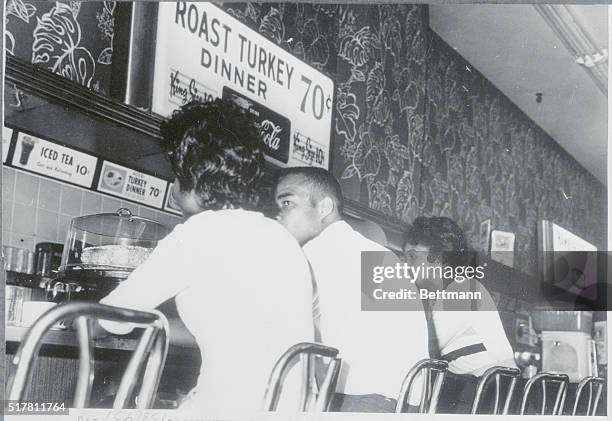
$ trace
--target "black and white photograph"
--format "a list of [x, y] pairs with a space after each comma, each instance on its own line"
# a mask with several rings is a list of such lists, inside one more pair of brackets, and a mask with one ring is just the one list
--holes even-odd
[[377, 417], [412, 419], [443, 415], [607, 417], [608, 305], [609, 230], [608, 225], [608, 105], [609, 5], [599, 4], [396, 2], [308, 2], [61, 1], [5, 0], [3, 17], [2, 260], [4, 287], [4, 414], [10, 419], [28, 415], [65, 416], [78, 420], [267, 419], [277, 413], [306, 419]]

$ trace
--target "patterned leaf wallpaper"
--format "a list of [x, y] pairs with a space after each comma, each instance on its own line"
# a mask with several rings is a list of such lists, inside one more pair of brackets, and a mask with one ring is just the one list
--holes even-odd
[[420, 161], [427, 147], [425, 140], [425, 129], [427, 29], [426, 8], [421, 6], [401, 5], [384, 5], [376, 7], [367, 6], [348, 9], [346, 19], [340, 20], [337, 74], [336, 129], [333, 170], [340, 180], [346, 196], [359, 201], [386, 215], [408, 222], [419, 214]]
[[428, 64], [426, 119], [426, 143], [431, 146], [422, 162], [421, 189], [419, 207], [423, 214], [439, 214], [454, 217], [470, 235], [474, 245], [478, 240], [478, 227], [481, 221], [491, 218], [493, 228], [516, 233], [516, 267], [524, 268], [529, 272], [535, 271], [537, 246], [536, 231], [537, 221], [544, 219], [551, 220], [604, 249], [606, 244], [606, 190], [600, 183], [490, 83], [435, 34], [431, 34]]
[[272, 3], [221, 3], [218, 5], [231, 15], [256, 30], [296, 56], [333, 78], [336, 72], [337, 54], [337, 47], [338, 17], [343, 7], [335, 4]]
[[339, 5], [234, 3], [223, 7], [233, 15], [331, 76], [336, 82], [336, 117], [332, 171], [340, 179], [345, 196], [396, 220], [408, 222], [420, 214], [450, 216], [459, 222], [476, 246], [480, 222], [490, 218], [494, 228], [516, 233], [516, 266], [532, 274], [536, 267], [536, 228], [538, 219], [550, 219], [604, 249], [606, 242], [606, 189], [475, 69], [428, 28], [427, 5]]
[[47, 2], [20, 0], [7, 0], [5, 8], [5, 49], [7, 54], [21, 58], [101, 93], [109, 92], [113, 49], [115, 1], [89, 2], [70, 1], [62, 2]]

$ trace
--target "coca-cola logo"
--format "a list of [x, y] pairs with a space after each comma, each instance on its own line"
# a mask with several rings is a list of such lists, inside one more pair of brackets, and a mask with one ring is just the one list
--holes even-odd
[[280, 144], [280, 134], [282, 131], [282, 127], [276, 124], [270, 120], [266, 119], [261, 122], [260, 127], [260, 131], [264, 144], [271, 149], [275, 151], [279, 150]]

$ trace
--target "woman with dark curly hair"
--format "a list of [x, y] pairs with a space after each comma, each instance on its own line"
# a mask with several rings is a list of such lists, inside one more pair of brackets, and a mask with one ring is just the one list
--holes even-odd
[[162, 147], [166, 150], [176, 178], [172, 195], [175, 200], [188, 199], [187, 206], [183, 211], [187, 217], [202, 210], [217, 210], [235, 208], [250, 210], [257, 209], [260, 197], [260, 187], [262, 172], [263, 153], [259, 141], [259, 132], [249, 115], [233, 102], [218, 99], [213, 102], [203, 104], [196, 102], [189, 103], [176, 111], [171, 119], [161, 125]]
[[406, 261], [414, 267], [420, 268], [420, 275], [416, 280], [417, 286], [429, 294], [424, 302], [427, 311], [430, 339], [430, 357], [449, 361], [449, 374], [446, 380], [438, 412], [469, 413], [476, 389], [477, 378], [494, 365], [516, 368], [511, 347], [506, 335], [494, 302], [487, 290], [478, 280], [485, 276], [484, 268], [475, 266], [475, 255], [470, 248], [463, 231], [452, 219], [444, 217], [417, 217], [403, 235], [403, 250]]
[[[174, 296], [180, 317], [202, 351], [202, 364], [197, 384], [180, 408], [224, 413], [260, 410], [269, 374], [277, 359], [293, 344], [313, 340], [312, 291], [309, 267], [297, 241], [277, 222], [257, 212], [263, 158], [258, 131], [248, 114], [231, 102], [218, 100], [208, 103], [190, 103], [177, 110], [161, 128], [163, 142], [176, 176], [172, 194], [187, 219], [162, 240], [147, 260], [101, 302], [106, 304], [148, 311]], [[293, 370], [287, 380], [285, 407], [297, 411], [301, 370]], [[103, 326], [113, 333], [127, 333], [132, 327], [104, 322]]]

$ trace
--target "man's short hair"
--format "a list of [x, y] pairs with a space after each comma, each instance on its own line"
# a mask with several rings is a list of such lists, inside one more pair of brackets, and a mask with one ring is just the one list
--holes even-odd
[[342, 191], [339, 183], [335, 177], [327, 170], [319, 167], [290, 167], [281, 169], [277, 173], [275, 185], [285, 178], [292, 175], [300, 176], [311, 192], [312, 197], [318, 201], [327, 196], [332, 199], [339, 214], [342, 214], [344, 205]]
[[260, 136], [254, 120], [240, 107], [228, 100], [217, 99], [206, 103], [192, 101], [174, 112], [171, 118], [161, 124], [162, 147], [168, 154], [169, 159], [182, 191], [194, 191], [199, 198], [203, 207], [207, 209], [216, 210], [226, 207], [236, 207], [246, 209], [255, 209], [259, 202], [263, 160], [263, 154], [260, 144]]
[[418, 216], [412, 223], [403, 234], [403, 250], [406, 249], [407, 244], [428, 246], [431, 252], [440, 254], [442, 258], [442, 263], [451, 266], [467, 266], [472, 264], [475, 256], [471, 250], [464, 232], [454, 220], [446, 217], [432, 217]]

